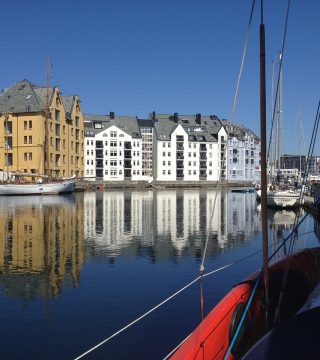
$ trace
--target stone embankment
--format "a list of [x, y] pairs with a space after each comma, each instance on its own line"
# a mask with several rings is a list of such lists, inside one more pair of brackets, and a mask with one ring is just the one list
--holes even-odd
[[187, 181], [163, 182], [154, 182], [150, 183], [146, 181], [120, 181], [114, 182], [110, 181], [106, 182], [100, 181], [77, 181], [76, 192], [84, 191], [94, 191], [98, 190], [102, 191], [106, 191], [109, 189], [151, 189], [184, 188], [235, 188], [242, 187], [248, 188], [248, 187], [252, 188], [254, 186], [252, 183], [244, 182], [231, 183], [223, 182], [201, 181]]

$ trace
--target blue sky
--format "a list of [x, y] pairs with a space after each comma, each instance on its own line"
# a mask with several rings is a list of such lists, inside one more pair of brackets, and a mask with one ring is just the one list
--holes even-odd
[[[4, 88], [24, 78], [45, 86], [45, 67], [47, 56], [51, 58], [53, 68], [52, 85], [58, 85], [65, 95], [78, 94], [82, 101], [82, 109], [84, 113], [106, 114], [113, 111], [120, 115], [136, 115], [145, 119], [150, 112], [190, 114], [215, 114], [221, 118], [230, 117], [252, 0], [58, 0], [54, 1], [40, 0], [21, 1], [13, 0], [2, 3], [1, 29], [0, 88]], [[299, 138], [297, 127], [298, 117], [302, 123], [307, 148], [309, 143], [319, 97], [320, 54], [319, 35], [320, 2], [316, 0], [291, 0], [291, 5], [283, 69], [283, 153], [297, 153]], [[259, 50], [258, 41], [260, 1], [256, 1], [256, 6], [240, 88], [234, 121], [247, 127], [260, 135], [259, 104]], [[272, 62], [281, 47], [287, 4], [287, 0], [265, 0], [267, 87], [268, 122], [270, 123]]]

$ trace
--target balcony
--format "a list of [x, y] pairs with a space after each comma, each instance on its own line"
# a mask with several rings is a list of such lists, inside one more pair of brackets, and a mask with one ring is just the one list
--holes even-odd
[[132, 148], [132, 146], [131, 142], [124, 142], [124, 149], [129, 150], [133, 149]]
[[96, 150], [96, 158], [103, 159], [103, 151], [101, 150]]
[[207, 169], [207, 165], [206, 162], [200, 162], [200, 169]]
[[178, 169], [179, 168], [184, 168], [184, 166], [183, 161], [177, 161], [176, 165]]
[[177, 148], [176, 146], [178, 152], [179, 151], [183, 151], [184, 149], [184, 148], [183, 144], [179, 143], [177, 143]]
[[176, 156], [177, 159], [184, 159], [184, 154], [182, 153], [177, 153]]
[[200, 144], [200, 151], [207, 151], [206, 145], [204, 144]]

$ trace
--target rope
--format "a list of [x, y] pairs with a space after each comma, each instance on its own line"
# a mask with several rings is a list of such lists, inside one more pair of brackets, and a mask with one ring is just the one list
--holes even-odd
[[[199, 276], [193, 280], [180, 289], [157, 305], [149, 310], [145, 313], [128, 324], [113, 334], [96, 345], [74, 359], [75, 360], [81, 359], [101, 346], [133, 325], [145, 317], [150, 314], [163, 305], [175, 297], [195, 283], [202, 278]], [[262, 252], [262, 249], [248, 255], [247, 256], [223, 266], [213, 270], [201, 276], [206, 277], [230, 267], [246, 260], [251, 257], [256, 255]], [[282, 240], [280, 245], [269, 258], [269, 262], [273, 258], [278, 251], [283, 247], [285, 242], [287, 241], [291, 234], [286, 238]], [[186, 338], [173, 350], [163, 359], [167, 359], [171, 355], [189, 338], [191, 334]], [[302, 219], [297, 225], [297, 229], [298, 228], [309, 214], [306, 214]], [[275, 245], [273, 244], [268, 246], [271, 247]], [[314, 204], [317, 205], [320, 201], [319, 201]], [[292, 232], [296, 230], [293, 228]], [[304, 233], [308, 234], [309, 232]]]
[[260, 273], [256, 281], [253, 289], [242, 316], [237, 328], [237, 329], [230, 344], [226, 354], [224, 358], [224, 360], [228, 360], [228, 358], [231, 352], [233, 346], [236, 340], [242, 326], [247, 313], [255, 294], [259, 283], [263, 272], [263, 267], [260, 271]]
[[239, 89], [240, 85], [240, 80], [241, 80], [244, 63], [246, 55], [247, 46], [249, 37], [249, 32], [250, 34], [252, 20], [255, 3], [255, 0], [253, 0], [252, 5], [247, 31], [245, 37], [245, 42], [242, 57], [241, 64], [240, 68], [234, 96], [233, 105], [231, 113], [230, 120], [232, 121], [234, 116], [238, 94]]
[[[80, 359], [87, 355], [99, 347], [124, 331], [145, 317], [163, 305], [186, 289], [192, 285], [200, 279], [200, 276], [199, 276], [193, 280], [176, 292], [148, 311], [119, 330], [90, 349], [84, 353], [74, 359], [76, 360]], [[218, 272], [234, 264], [232, 263], [228, 264], [215, 270], [207, 274], [207, 276], [216, 272]]]
[[267, 154], [267, 158], [269, 158], [270, 152], [270, 148], [272, 140], [273, 132], [273, 128], [274, 124], [276, 107], [278, 98], [279, 88], [280, 82], [280, 78], [283, 62], [285, 43], [287, 30], [289, 13], [290, 5], [290, 0], [288, 0], [287, 10], [285, 24], [283, 37], [282, 42], [282, 47], [280, 52], [281, 56], [280, 57], [279, 70], [277, 80], [277, 84], [275, 98], [272, 116], [271, 126], [270, 133], [268, 149]]

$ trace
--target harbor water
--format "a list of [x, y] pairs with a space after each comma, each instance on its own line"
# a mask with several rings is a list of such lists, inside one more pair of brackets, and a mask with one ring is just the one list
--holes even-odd
[[[117, 190], [88, 192], [60, 196], [0, 197], [0, 309], [1, 314], [0, 351], [1, 359], [74, 359], [121, 329], [198, 277], [206, 240], [208, 245], [204, 266], [206, 274], [227, 265], [229, 266], [206, 277], [203, 283], [205, 314], [237, 283], [262, 266], [261, 213], [254, 193], [234, 193], [229, 190], [201, 189], [156, 189], [152, 190]], [[200, 286], [197, 282], [169, 301], [83, 358], [88, 359], [162, 359], [196, 327], [200, 320]], [[296, 216], [303, 217], [303, 211], [268, 210], [270, 254], [275, 250], [279, 241], [290, 233]], [[295, 249], [318, 246], [318, 224], [310, 214], [299, 229], [294, 244]], [[288, 250], [289, 245], [282, 248], [282, 255]]]

